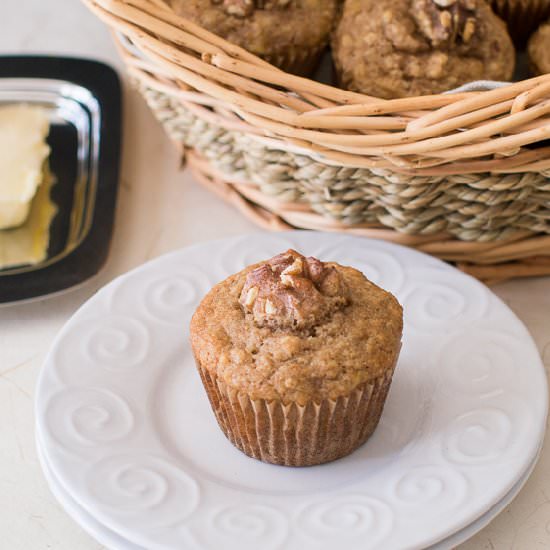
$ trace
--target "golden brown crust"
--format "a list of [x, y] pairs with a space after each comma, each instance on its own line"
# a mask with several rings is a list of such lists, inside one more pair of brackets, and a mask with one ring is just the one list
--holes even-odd
[[484, 0], [346, 0], [343, 15], [332, 40], [335, 63], [341, 84], [349, 89], [384, 98], [389, 98], [440, 93], [477, 79], [508, 80], [512, 77], [515, 60], [515, 52], [504, 23], [494, 15]]
[[536, 75], [550, 73], [550, 21], [538, 27], [540, 28], [533, 34], [528, 43], [528, 54], [531, 71]]
[[249, 7], [228, 15], [227, 0], [216, 4], [209, 0], [166, 0], [176, 12], [208, 30], [289, 71], [304, 74], [311, 70], [313, 64], [327, 44], [338, 10], [337, 0], [292, 0], [291, 4], [273, 6], [269, 3], [265, 4], [259, 10], [257, 2], [249, 2]]
[[347, 395], [360, 385], [384, 375], [388, 370], [392, 370], [399, 352], [402, 329], [402, 308], [393, 296], [370, 282], [356, 269], [328, 263], [327, 268], [336, 269], [349, 293], [349, 301], [342, 307], [338, 307], [312, 324], [294, 326], [258, 323], [253, 314], [239, 303], [248, 275], [264, 263], [247, 268], [215, 286], [205, 297], [197, 309], [191, 321], [191, 344], [198, 364], [214, 374], [234, 390], [245, 393], [251, 399], [280, 400], [284, 403], [304, 404]]

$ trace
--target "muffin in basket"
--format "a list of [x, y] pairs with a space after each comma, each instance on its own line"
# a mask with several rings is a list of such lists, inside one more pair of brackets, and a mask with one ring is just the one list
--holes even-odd
[[392, 98], [440, 93], [474, 80], [508, 80], [512, 77], [515, 61], [514, 48], [503, 21], [496, 16], [484, 0], [347, 0], [344, 6], [343, 14], [332, 40], [336, 68], [341, 87], [383, 98]]
[[234, 445], [249, 456], [271, 463], [292, 466], [306, 466], [328, 462], [347, 455], [365, 442], [375, 429], [380, 418], [400, 349], [402, 329], [402, 308], [393, 296], [370, 282], [356, 269], [305, 257], [292, 249], [264, 262], [250, 266], [215, 286], [200, 303], [191, 321], [191, 343], [197, 366], [220, 428]]
[[206, 29], [244, 48], [286, 71], [305, 75], [311, 72], [317, 64], [323, 51], [327, 45], [334, 22], [339, 9], [338, 0], [165, 0], [176, 12]]
[[511, 36], [517, 47], [523, 47], [531, 34], [539, 25], [543, 21], [550, 17], [550, 0], [488, 0], [494, 12], [506, 22]]
[[530, 69], [536, 75], [538, 75], [550, 73], [550, 20], [539, 27], [537, 31], [530, 37], [528, 44], [528, 53]]

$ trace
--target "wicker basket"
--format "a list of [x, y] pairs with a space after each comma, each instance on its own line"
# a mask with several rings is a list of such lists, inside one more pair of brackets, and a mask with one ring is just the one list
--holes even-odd
[[343, 90], [286, 73], [173, 13], [162, 0], [83, 0], [111, 28], [132, 79], [173, 140], [180, 146], [198, 179], [265, 227], [276, 229], [295, 227], [339, 231], [389, 240], [414, 247], [454, 263], [462, 269], [489, 283], [512, 277], [550, 274], [550, 141], [550, 84], [550, 74], [487, 91], [454, 93], [392, 100], [383, 100]]

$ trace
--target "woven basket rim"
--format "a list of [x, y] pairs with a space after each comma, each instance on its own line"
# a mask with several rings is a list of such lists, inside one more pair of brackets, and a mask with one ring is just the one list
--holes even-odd
[[174, 93], [199, 95], [206, 106], [216, 105], [217, 114], [227, 124], [238, 121], [252, 133], [261, 133], [300, 147], [327, 160], [344, 165], [414, 174], [445, 175], [472, 172], [539, 172], [550, 169], [550, 147], [527, 149], [528, 145], [550, 139], [550, 74], [524, 80], [491, 90], [448, 93], [388, 100], [348, 91], [287, 73], [177, 14], [161, 0], [82, 0], [85, 4], [112, 28], [127, 37], [144, 58], [121, 51], [134, 77], [154, 79]]

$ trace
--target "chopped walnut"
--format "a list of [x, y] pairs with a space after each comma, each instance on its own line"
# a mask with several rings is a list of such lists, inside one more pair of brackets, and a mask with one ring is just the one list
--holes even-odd
[[413, 0], [413, 15], [421, 31], [430, 41], [434, 47], [449, 45], [459, 42], [468, 43], [476, 31], [476, 0]]
[[265, 314], [268, 316], [273, 316], [277, 313], [277, 309], [273, 303], [268, 299], [265, 302]]
[[256, 9], [260, 9], [264, 10], [285, 8], [290, 4], [291, 0], [211, 0], [212, 3], [216, 5], [221, 5], [225, 12], [229, 15], [243, 18], [252, 15]]
[[272, 258], [248, 274], [239, 301], [245, 312], [252, 315], [255, 322], [258, 326], [287, 327], [300, 329], [312, 326], [320, 322], [334, 311], [343, 307], [349, 303], [347, 287], [341, 275], [336, 268], [311, 257], [306, 258], [294, 250], [290, 250]]
[[251, 308], [254, 304], [258, 295], [258, 288], [256, 287], [250, 287], [247, 292], [244, 301], [244, 306], [248, 308]]

